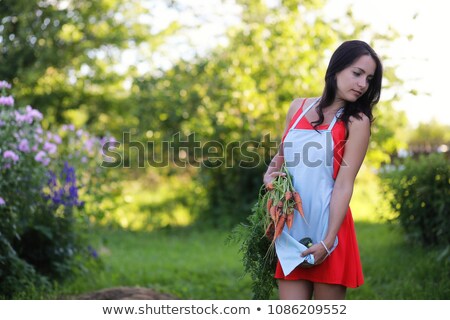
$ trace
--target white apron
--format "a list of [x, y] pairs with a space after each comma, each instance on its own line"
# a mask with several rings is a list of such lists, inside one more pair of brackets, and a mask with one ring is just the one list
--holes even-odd
[[[294, 221], [290, 230], [285, 226], [282, 233], [276, 240], [275, 244], [276, 252], [284, 274], [287, 275], [304, 261], [314, 265], [314, 256], [311, 254], [305, 257], [301, 257], [301, 253], [308, 249], [298, 241], [303, 238], [308, 237], [312, 239], [313, 244], [320, 243], [327, 235], [331, 197], [334, 185], [333, 172], [333, 156], [334, 143], [332, 138], [331, 131], [334, 126], [341, 111], [340, 109], [326, 130], [302, 129], [295, 129], [298, 123], [305, 115], [318, 101], [318, 99], [303, 111], [286, 135], [283, 145], [284, 156], [287, 169], [293, 178], [294, 189], [301, 195], [306, 222], [295, 209], [294, 213]], [[329, 248], [331, 253], [336, 247], [339, 241], [336, 237], [333, 247]]]

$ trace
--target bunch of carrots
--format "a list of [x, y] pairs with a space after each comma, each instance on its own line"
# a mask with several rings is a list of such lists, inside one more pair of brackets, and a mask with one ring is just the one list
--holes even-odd
[[292, 226], [294, 217], [294, 209], [298, 210], [303, 219], [305, 219], [304, 211], [303, 211], [301, 198], [298, 192], [294, 189], [291, 176], [284, 164], [281, 169], [285, 174], [285, 176], [278, 176], [272, 183], [265, 194], [260, 200], [265, 204], [266, 216], [266, 228], [265, 235], [273, 244], [280, 235], [286, 224], [289, 230]]
[[252, 208], [252, 214], [248, 216], [248, 224], [242, 223], [235, 227], [228, 241], [238, 241], [241, 245], [239, 250], [243, 253], [242, 257], [245, 272], [250, 274], [253, 281], [252, 288], [254, 295], [254, 299], [269, 299], [273, 290], [277, 286], [274, 277], [274, 272], [276, 264], [275, 241], [281, 234], [285, 224], [288, 228], [292, 227], [294, 220], [294, 210], [297, 209], [303, 219], [305, 219], [300, 196], [293, 187], [292, 179], [284, 163], [280, 171], [285, 172], [285, 176], [279, 176], [267, 187], [263, 184], [259, 191], [258, 199]]

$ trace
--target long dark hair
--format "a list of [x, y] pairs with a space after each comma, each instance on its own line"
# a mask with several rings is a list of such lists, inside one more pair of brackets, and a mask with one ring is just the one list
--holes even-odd
[[325, 76], [325, 87], [321, 98], [316, 108], [319, 116], [318, 120], [312, 123], [315, 129], [324, 121], [323, 109], [332, 104], [336, 96], [337, 88], [336, 74], [346, 68], [363, 55], [368, 55], [373, 58], [376, 64], [376, 68], [372, 80], [370, 81], [368, 90], [363, 95], [353, 102], [346, 101], [343, 112], [338, 119], [344, 121], [348, 138], [348, 126], [349, 118], [353, 116], [358, 119], [362, 119], [359, 113], [364, 113], [372, 123], [373, 119], [372, 108], [379, 102], [382, 83], [382, 64], [375, 51], [365, 42], [357, 40], [343, 42], [336, 50], [331, 57]]

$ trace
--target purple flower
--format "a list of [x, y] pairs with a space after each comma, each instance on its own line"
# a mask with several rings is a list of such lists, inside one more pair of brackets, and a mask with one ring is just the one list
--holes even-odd
[[47, 134], [47, 140], [55, 142], [56, 144], [60, 144], [62, 141], [61, 137], [59, 135], [55, 134], [51, 133], [53, 132], [48, 131]]
[[82, 129], [78, 129], [76, 132], [76, 134], [79, 138], [80, 137], [83, 135], [84, 131]]
[[27, 139], [22, 139], [19, 144], [18, 149], [23, 152], [30, 152], [30, 150], [29, 143]]
[[25, 110], [27, 112], [24, 114], [22, 114], [16, 111], [15, 112], [15, 118], [18, 123], [22, 123], [26, 122], [26, 123], [30, 124], [35, 120], [39, 121], [43, 119], [43, 115], [38, 110], [34, 109], [30, 106], [27, 106]]
[[75, 129], [74, 125], [72, 124], [68, 125], [62, 125], [61, 129], [65, 132], [68, 131], [74, 131]]
[[49, 174], [48, 184], [50, 192], [47, 198], [52, 200], [53, 204], [57, 206], [62, 205], [68, 207], [81, 206], [85, 204], [79, 200], [78, 195], [78, 189], [76, 181], [75, 169], [65, 162], [62, 170], [60, 174], [60, 180], [58, 181], [56, 174], [49, 170], [48, 176]]
[[61, 179], [63, 179], [65, 175], [65, 182], [68, 183], [75, 183], [76, 179], [75, 173], [75, 169], [68, 164], [66, 161], [64, 164], [63, 170], [61, 173]]
[[62, 140], [60, 136], [56, 134], [53, 134], [53, 140], [57, 145], [58, 143], [58, 145], [62, 143]]
[[2, 206], [6, 204], [5, 200], [1, 197], [0, 198], [0, 206]]
[[3, 80], [4, 81], [0, 81], [0, 89], [11, 89], [11, 84], [10, 84], [7, 82]]
[[14, 104], [14, 98], [11, 96], [6, 97], [4, 96], [0, 96], [0, 105], [11, 106], [15, 105]]
[[26, 108], [27, 114], [29, 117], [34, 118], [34, 119], [39, 121], [43, 119], [43, 117], [42, 113], [28, 105]]
[[43, 141], [42, 137], [38, 134], [35, 133], [34, 136], [34, 140], [39, 143], [42, 143]]
[[78, 189], [76, 185], [74, 184], [69, 187], [69, 194], [70, 198], [74, 199], [78, 199]]
[[87, 153], [91, 153], [93, 150], [93, 148], [95, 143], [95, 139], [93, 138], [89, 139], [85, 142], [85, 149], [89, 152]]
[[22, 114], [17, 111], [15, 111], [15, 119], [17, 123], [25, 123], [23, 122], [30, 123], [30, 125], [32, 121], [33, 120], [29, 121], [29, 118], [25, 115]]
[[44, 151], [40, 151], [36, 154], [35, 159], [36, 161], [41, 162], [43, 158], [44, 159], [46, 157], [46, 153]]
[[44, 147], [43, 145], [44, 152], [45, 150], [48, 154], [52, 154], [56, 153], [57, 149], [57, 146], [54, 144], [49, 142], [45, 142]]
[[10, 150], [8, 150], [4, 152], [3, 157], [5, 159], [10, 159], [14, 162], [17, 162], [19, 160], [19, 156], [17, 154]]
[[96, 259], [97, 257], [98, 259], [98, 254], [96, 250], [91, 246], [89, 244], [88, 248], [88, 252], [92, 255], [91, 256]]
[[44, 151], [40, 151], [36, 154], [35, 159], [36, 161], [41, 163], [45, 166], [46, 166], [50, 163], [50, 159], [48, 158], [46, 153]]
[[48, 181], [48, 185], [53, 191], [53, 188], [57, 186], [57, 180], [56, 175], [52, 170], [48, 171], [48, 175], [49, 177]]
[[107, 136], [100, 139], [100, 149], [103, 156], [106, 156], [103, 153], [103, 149], [105, 146], [106, 145], [109, 149], [109, 146], [114, 146], [117, 141], [114, 137], [107, 137]]

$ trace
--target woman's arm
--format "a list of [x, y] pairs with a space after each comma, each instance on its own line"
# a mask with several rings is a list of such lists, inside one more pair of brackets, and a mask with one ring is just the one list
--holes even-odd
[[[267, 188], [272, 188], [271, 184], [274, 179], [279, 175], [284, 175], [284, 173], [280, 172], [281, 167], [284, 161], [284, 157], [282, 148], [282, 144], [280, 144], [280, 148], [276, 155], [272, 159], [264, 176], [263, 181]], [[289, 128], [289, 125], [294, 115], [298, 110], [303, 99], [297, 97], [291, 104], [286, 117], [285, 128], [283, 135], [284, 136], [286, 132]]]
[[[329, 224], [327, 234], [323, 242], [329, 250], [333, 245], [338, 232], [347, 212], [353, 191], [354, 183], [357, 174], [361, 166], [368, 148], [370, 133], [370, 121], [367, 116], [361, 115], [363, 119], [358, 119], [351, 117], [349, 123], [349, 135], [345, 145], [345, 149], [342, 162], [334, 186], [331, 199], [330, 208]], [[305, 256], [311, 253], [314, 255], [316, 264], [320, 264], [327, 257], [327, 252], [321, 243], [317, 243], [301, 254]]]
[[355, 179], [365, 157], [368, 148], [370, 136], [370, 121], [367, 116], [362, 115], [362, 119], [350, 118], [349, 126], [349, 135], [346, 143], [343, 157], [339, 171], [335, 183], [331, 199], [330, 208], [329, 226], [326, 238], [323, 241], [329, 249], [333, 246], [335, 239], [348, 210], [350, 200], [352, 196]]

